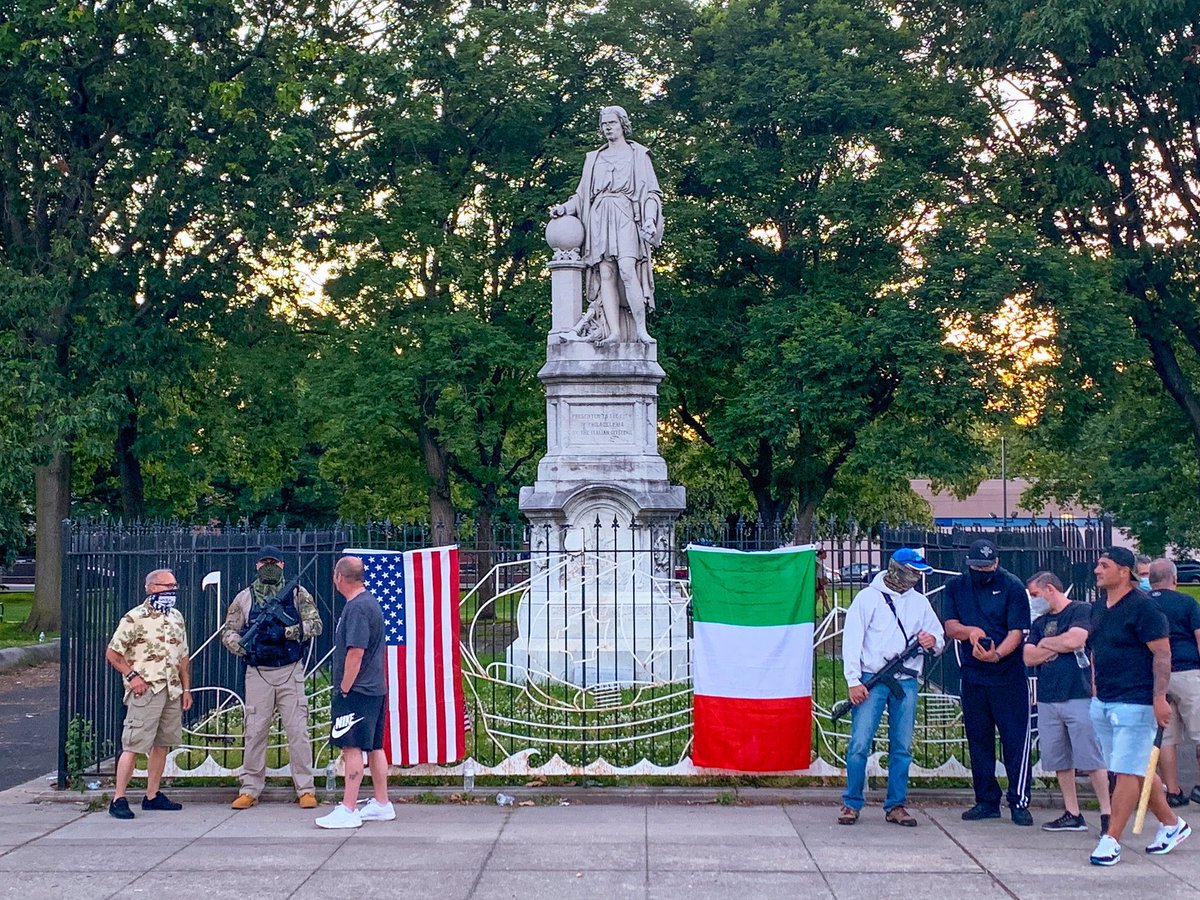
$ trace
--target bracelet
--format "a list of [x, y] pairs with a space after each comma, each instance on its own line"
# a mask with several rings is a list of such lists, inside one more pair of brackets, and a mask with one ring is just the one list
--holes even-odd
[[127, 682], [131, 682], [133, 678], [137, 677], [141, 677], [140, 673], [135, 670], [131, 670], [123, 677]]

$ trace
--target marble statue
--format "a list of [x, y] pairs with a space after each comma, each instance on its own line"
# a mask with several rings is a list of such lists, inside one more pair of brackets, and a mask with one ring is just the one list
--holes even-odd
[[[577, 217], [584, 231], [580, 260], [587, 268], [588, 310], [561, 339], [589, 341], [601, 346], [626, 342], [653, 343], [646, 329], [647, 310], [654, 308], [652, 249], [661, 245], [663, 229], [660, 188], [647, 148], [628, 139], [631, 132], [628, 114], [619, 106], [607, 106], [600, 111], [599, 129], [607, 145], [587, 154], [580, 181], [575, 193], [566, 202], [551, 207], [552, 218]], [[628, 309], [633, 333], [626, 333], [621, 324], [621, 309]]]

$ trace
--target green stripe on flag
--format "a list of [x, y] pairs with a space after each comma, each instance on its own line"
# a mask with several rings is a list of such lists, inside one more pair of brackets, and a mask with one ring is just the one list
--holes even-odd
[[745, 552], [718, 550], [692, 545], [687, 549], [691, 583], [694, 621], [747, 626], [771, 626], [813, 623], [815, 610], [815, 549], [766, 552]]

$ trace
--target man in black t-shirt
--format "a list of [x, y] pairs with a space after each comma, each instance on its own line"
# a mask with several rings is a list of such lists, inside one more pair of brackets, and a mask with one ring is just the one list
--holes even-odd
[[[365, 821], [384, 821], [395, 819], [394, 807], [387, 797], [388, 762], [383, 748], [384, 728], [384, 711], [387, 695], [383, 613], [376, 598], [365, 589], [363, 561], [358, 557], [345, 555], [335, 563], [333, 578], [335, 588], [347, 601], [336, 625], [331, 688], [331, 745], [341, 748], [345, 782], [342, 802], [336, 805], [331, 813], [317, 819], [316, 824], [323, 828], [357, 828]], [[360, 811], [356, 805], [363, 774], [362, 752], [367, 753], [374, 795]]]
[[968, 741], [976, 805], [962, 814], [964, 820], [1000, 818], [1001, 789], [995, 775], [996, 761], [995, 744], [998, 731], [1008, 780], [1007, 797], [1014, 824], [1029, 826], [1034, 822], [1028, 810], [1030, 777], [1030, 731], [1028, 686], [1021, 647], [1030, 623], [1030, 606], [1023, 583], [1000, 566], [995, 545], [986, 539], [973, 542], [967, 556], [968, 571], [948, 581], [945, 591], [945, 637], [954, 639], [961, 668], [961, 699], [965, 732]]
[[[1153, 561], [1149, 566], [1150, 597], [1166, 617], [1168, 623], [1172, 668], [1169, 685], [1169, 697], [1172, 707], [1172, 720], [1164, 735], [1160, 763], [1160, 770], [1165, 786], [1168, 805], [1180, 808], [1190, 802], [1179, 784], [1176, 746], [1185, 734], [1195, 743], [1198, 767], [1200, 764], [1200, 602], [1177, 590], [1177, 572], [1175, 563], [1164, 558]], [[1200, 804], [1200, 784], [1193, 787], [1190, 800]]]
[[1076, 770], [1088, 770], [1100, 804], [1102, 832], [1106, 829], [1110, 814], [1108, 776], [1102, 752], [1090, 719], [1092, 690], [1090, 665], [1084, 649], [1089, 633], [1092, 610], [1087, 603], [1071, 601], [1064, 592], [1061, 580], [1052, 572], [1039, 572], [1026, 583], [1032, 595], [1036, 593], [1047, 605], [1047, 612], [1033, 621], [1024, 649], [1024, 660], [1037, 676], [1037, 698], [1041, 768], [1055, 771], [1065, 806], [1064, 814], [1041, 827], [1047, 831], [1087, 831], [1087, 826], [1079, 806], [1075, 782]]
[[[1171, 712], [1166, 696], [1172, 663], [1166, 618], [1147, 595], [1136, 589], [1136, 561], [1130, 549], [1111, 546], [1101, 557], [1095, 569], [1097, 587], [1107, 594], [1093, 606], [1089, 646], [1093, 655], [1094, 698], [1091, 705], [1091, 717], [1110, 771], [1116, 773], [1110, 825], [1090, 857], [1092, 864], [1110, 866], [1120, 862], [1120, 838], [1127, 821], [1137, 804], [1158, 727], [1169, 724]], [[1156, 775], [1150, 796], [1150, 809], [1161, 824], [1146, 850], [1152, 854], [1166, 854], [1190, 834], [1190, 826], [1168, 806], [1161, 780]]]

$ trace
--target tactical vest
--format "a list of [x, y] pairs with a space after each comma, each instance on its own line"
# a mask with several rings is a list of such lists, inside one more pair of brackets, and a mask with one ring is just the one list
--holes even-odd
[[[245, 661], [248, 666], [273, 668], [293, 664], [303, 659], [305, 650], [302, 642], [285, 639], [285, 627], [272, 617], [259, 628], [252, 647], [248, 649]], [[264, 611], [265, 604], [255, 602], [252, 589], [246, 627], [251, 627]], [[295, 601], [297, 588], [291, 595], [280, 603], [281, 608], [299, 623], [300, 619]]]

